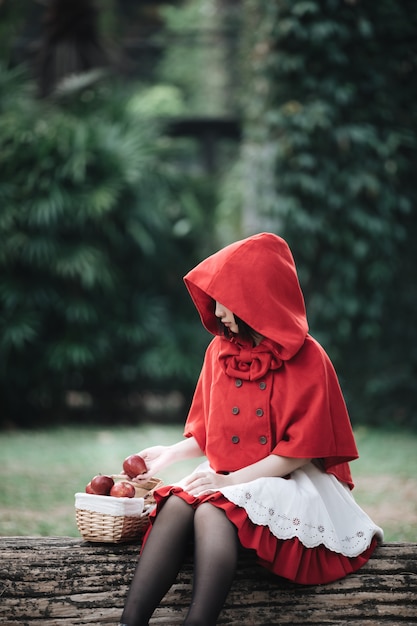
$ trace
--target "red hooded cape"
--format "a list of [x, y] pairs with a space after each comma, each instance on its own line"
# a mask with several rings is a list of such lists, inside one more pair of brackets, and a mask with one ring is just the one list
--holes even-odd
[[[325, 469], [353, 488], [348, 462], [358, 457], [348, 414], [335, 371], [325, 351], [309, 334], [304, 302], [292, 254], [284, 240], [272, 233], [261, 233], [230, 245], [207, 258], [185, 276], [184, 280], [206, 329], [215, 336], [208, 348], [185, 427], [185, 436], [194, 436], [215, 471], [233, 471], [257, 461], [271, 453], [288, 457], [318, 459]], [[214, 314], [215, 301], [218, 301], [265, 338], [259, 345], [254, 347], [239, 340], [229, 340], [220, 335], [218, 322]]]

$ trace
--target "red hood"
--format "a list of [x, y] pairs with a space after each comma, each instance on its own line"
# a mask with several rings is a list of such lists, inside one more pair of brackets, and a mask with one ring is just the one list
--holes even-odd
[[276, 343], [279, 356], [284, 360], [292, 358], [304, 343], [308, 330], [304, 301], [298, 279], [294, 261], [288, 245], [282, 238], [270, 233], [261, 233], [236, 242], [222, 249], [201, 262], [185, 276], [184, 280], [205, 327], [213, 335], [219, 334], [218, 323], [214, 313], [214, 301], [218, 301], [259, 333]]

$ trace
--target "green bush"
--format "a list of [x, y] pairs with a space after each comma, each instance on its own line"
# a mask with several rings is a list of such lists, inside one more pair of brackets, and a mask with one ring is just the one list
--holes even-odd
[[203, 202], [208, 202], [196, 180], [176, 165], [179, 159], [169, 140], [149, 117], [138, 117], [129, 101], [138, 94], [128, 94], [122, 86], [92, 74], [70, 78], [53, 102], [37, 101], [21, 70], [5, 71], [0, 71], [0, 89], [7, 95], [1, 100], [0, 121], [0, 390], [3, 406], [0, 421], [25, 424], [57, 418], [66, 408], [65, 399], [68, 389], [88, 392], [102, 419], [111, 416], [111, 407], [133, 392], [174, 388], [189, 393], [199, 368], [204, 335], [182, 283], [182, 275], [200, 258], [202, 237], [209, 246], [210, 219]]

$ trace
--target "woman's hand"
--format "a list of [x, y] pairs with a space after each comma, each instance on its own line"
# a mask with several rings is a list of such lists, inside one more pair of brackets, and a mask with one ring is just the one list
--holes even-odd
[[192, 474], [186, 478], [181, 483], [181, 485], [186, 492], [195, 497], [207, 495], [223, 487], [228, 486], [231, 482], [229, 476], [224, 474], [218, 474], [211, 471], [200, 471]]
[[160, 445], [149, 447], [137, 453], [145, 460], [147, 468], [147, 472], [136, 477], [134, 480], [138, 482], [145, 482], [151, 478], [157, 476], [161, 470], [175, 462], [202, 456], [202, 452], [197, 442], [194, 437], [190, 437], [169, 446]]
[[137, 453], [144, 459], [147, 468], [146, 472], [132, 479], [137, 482], [145, 482], [151, 478], [156, 476], [161, 470], [172, 462], [172, 458], [170, 446], [157, 445], [143, 450]]

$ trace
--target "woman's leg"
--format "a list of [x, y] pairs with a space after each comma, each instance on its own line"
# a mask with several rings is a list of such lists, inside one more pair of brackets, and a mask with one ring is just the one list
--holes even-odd
[[147, 625], [152, 614], [173, 583], [183, 562], [188, 542], [193, 530], [194, 509], [181, 499], [175, 496], [171, 496], [164, 505], [157, 516], [142, 552], [130, 587], [120, 623], [130, 626], [143, 626]]
[[188, 626], [215, 626], [219, 614], [223, 606], [234, 578], [237, 565], [239, 543], [235, 526], [229, 521], [224, 511], [208, 503], [204, 503], [197, 508], [194, 518], [194, 574], [192, 602], [184, 624]]

